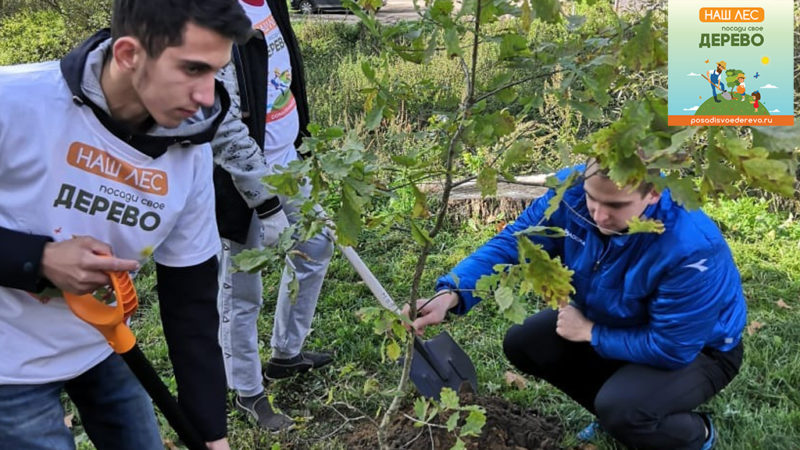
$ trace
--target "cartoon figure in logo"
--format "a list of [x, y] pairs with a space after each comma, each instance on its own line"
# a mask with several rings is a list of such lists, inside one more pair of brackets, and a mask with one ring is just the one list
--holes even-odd
[[272, 104], [268, 104], [267, 111], [278, 111], [285, 107], [289, 103], [292, 96], [291, 90], [289, 88], [291, 84], [291, 72], [288, 70], [280, 71], [276, 68], [274, 71], [275, 76], [269, 81], [276, 89], [284, 91], [280, 95], [275, 98]]
[[738, 84], [736, 87], [736, 92], [741, 95], [741, 101], [743, 102], [745, 99], [746, 94], [745, 83], [744, 81], [746, 77], [744, 73], [740, 73], [737, 77]]
[[722, 93], [727, 92], [724, 84], [720, 78], [720, 75], [725, 71], [726, 67], [726, 61], [719, 61], [717, 64], [716, 69], [708, 70], [705, 78], [711, 83], [712, 87], [712, 94], [715, 102], [719, 103], [722, 101], [717, 98], [716, 88], [719, 87]]
[[291, 81], [291, 74], [288, 70], [280, 71], [276, 68], [274, 71], [274, 78], [271, 79], [270, 82], [275, 88], [279, 90], [289, 88]]
[[759, 107], [759, 100], [761, 99], [761, 95], [759, 91], [755, 90], [751, 95], [751, 96], [754, 100], [754, 102], [750, 102], [754, 104], [755, 111], [757, 111]]

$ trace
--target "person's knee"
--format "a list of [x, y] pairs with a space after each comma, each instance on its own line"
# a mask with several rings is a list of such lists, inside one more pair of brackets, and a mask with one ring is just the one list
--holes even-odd
[[633, 405], [616, 395], [607, 395], [601, 390], [595, 399], [594, 405], [598, 421], [603, 428], [614, 437], [627, 445], [637, 446], [648, 434], [656, 428], [659, 419], [644, 408]]
[[517, 369], [527, 374], [537, 376], [541, 374], [538, 369], [539, 365], [536, 360], [536, 353], [530, 351], [531, 347], [530, 335], [523, 325], [513, 325], [507, 332], [503, 341], [503, 350], [506, 357], [511, 364]]

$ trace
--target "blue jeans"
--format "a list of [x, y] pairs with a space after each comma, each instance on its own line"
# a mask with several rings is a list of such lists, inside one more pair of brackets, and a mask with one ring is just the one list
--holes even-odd
[[19, 450], [37, 449], [48, 450], [75, 449], [74, 438], [64, 422], [65, 411], [60, 401], [62, 389], [66, 391], [78, 409], [83, 427], [92, 442], [98, 450], [113, 449], [164, 449], [150, 398], [120, 356], [113, 354], [105, 360], [85, 373], [71, 380], [34, 385], [0, 385], [0, 450]]

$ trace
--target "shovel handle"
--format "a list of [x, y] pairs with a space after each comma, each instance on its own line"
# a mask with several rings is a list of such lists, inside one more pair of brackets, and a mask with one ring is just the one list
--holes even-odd
[[127, 319], [134, 313], [138, 306], [138, 298], [132, 281], [128, 272], [110, 272], [111, 285], [116, 297], [116, 305], [107, 305], [90, 294], [80, 295], [64, 292], [63, 296], [68, 306], [76, 316], [95, 327], [106, 339], [115, 352], [121, 354], [130, 350], [136, 343], [135, 337], [126, 324]]

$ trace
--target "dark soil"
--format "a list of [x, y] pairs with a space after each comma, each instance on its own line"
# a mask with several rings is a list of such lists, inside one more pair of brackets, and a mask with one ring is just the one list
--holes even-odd
[[[551, 417], [543, 417], [535, 410], [523, 408], [498, 397], [478, 396], [468, 393], [461, 395], [460, 404], [465, 405], [480, 405], [486, 410], [486, 422], [479, 437], [462, 438], [468, 449], [490, 450], [561, 449], [562, 428], [558, 419]], [[414, 422], [400, 413], [390, 426], [388, 434], [388, 445], [394, 449], [410, 449], [415, 450], [450, 449], [456, 441], [455, 433], [439, 427], [415, 427]], [[378, 449], [377, 430], [371, 423], [362, 423], [344, 438], [348, 448], [361, 449]], [[446, 412], [441, 418], [439, 414], [432, 422], [443, 425], [449, 416]], [[410, 417], [414, 417], [413, 407], [409, 406], [404, 412]]]

